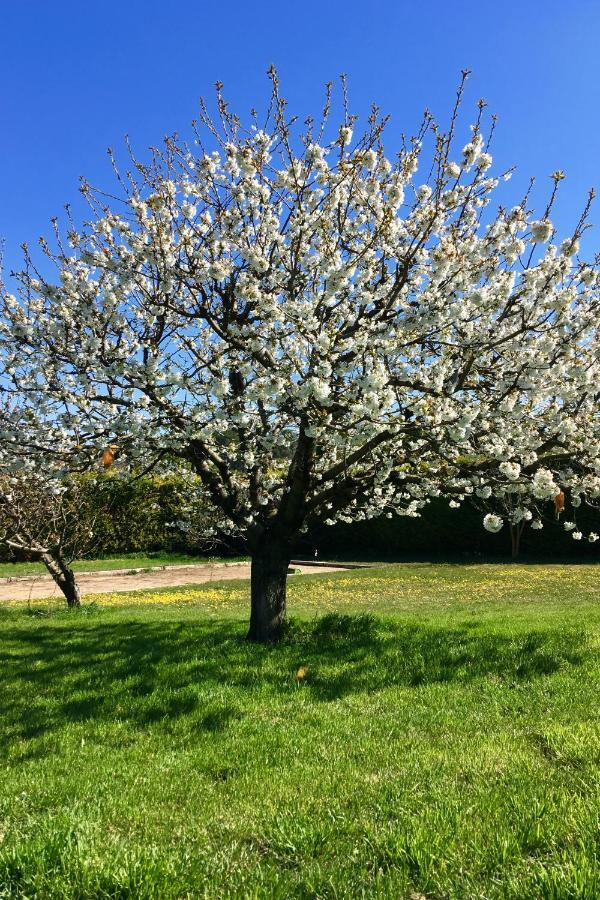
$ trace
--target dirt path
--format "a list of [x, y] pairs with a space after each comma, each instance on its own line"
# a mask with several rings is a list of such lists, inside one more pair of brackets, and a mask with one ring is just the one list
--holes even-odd
[[[78, 580], [83, 595], [90, 594], [130, 591], [157, 588], [163, 588], [236, 579], [250, 579], [250, 565], [246, 563], [224, 565], [197, 565], [168, 567], [147, 572], [142, 571], [128, 574], [128, 570], [120, 570], [78, 574]], [[0, 600], [33, 600], [54, 596], [62, 596], [49, 575], [42, 575], [8, 579], [3, 579], [0, 583]], [[304, 573], [323, 574], [344, 571], [347, 567], [322, 565], [316, 566], [298, 564], [293, 566]]]

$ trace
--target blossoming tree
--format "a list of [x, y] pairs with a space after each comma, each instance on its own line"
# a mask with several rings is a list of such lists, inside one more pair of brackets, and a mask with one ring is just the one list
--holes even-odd
[[[276, 640], [284, 622], [286, 577], [294, 536], [312, 524], [398, 513], [415, 516], [431, 497], [446, 495], [454, 505], [471, 495], [502, 504], [509, 493], [514, 521], [536, 520], [536, 506], [569, 489], [584, 500], [600, 496], [598, 281], [596, 266], [579, 260], [578, 249], [590, 202], [572, 233], [557, 243], [550, 216], [561, 172], [542, 215], [532, 216], [527, 196], [511, 208], [491, 209], [492, 194], [499, 186], [483, 125], [483, 102], [463, 150], [455, 148], [460, 95], [445, 133], [426, 115], [416, 137], [402, 141], [394, 159], [386, 157], [382, 141], [387, 122], [374, 110], [360, 138], [345, 103], [340, 128], [331, 127], [329, 96], [322, 119], [301, 130], [288, 115], [274, 72], [270, 112], [261, 125], [255, 113], [247, 128], [229, 111], [218, 85], [216, 122], [203, 107], [193, 147], [172, 138], [145, 163], [131, 156], [131, 172], [117, 172], [119, 199], [82, 185], [92, 211], [90, 224], [42, 246], [59, 271], [57, 280], [39, 272], [28, 254], [17, 297], [4, 291], [0, 341], [7, 389], [36, 410], [45, 427], [23, 440], [63, 447], [76, 458], [87, 447], [114, 441], [123, 454], [156, 462], [165, 457], [184, 459], [200, 477], [226, 527], [244, 534], [252, 558], [250, 640]], [[503, 519], [492, 511], [484, 521], [491, 531], [501, 527]]]

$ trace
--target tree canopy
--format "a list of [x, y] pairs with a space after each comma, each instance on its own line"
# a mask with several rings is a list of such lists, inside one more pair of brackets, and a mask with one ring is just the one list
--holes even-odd
[[562, 173], [555, 172], [546, 209], [534, 215], [527, 195], [514, 205], [491, 205], [511, 170], [494, 175], [491, 148], [494, 122], [487, 126], [482, 102], [464, 145], [456, 136], [461, 90], [445, 132], [426, 114], [414, 138], [398, 138], [395, 155], [386, 155], [382, 138], [392, 127], [375, 107], [361, 134], [344, 97], [339, 125], [332, 126], [330, 90], [321, 119], [300, 124], [289, 116], [273, 71], [271, 102], [262, 122], [254, 111], [246, 125], [230, 111], [218, 85], [216, 117], [203, 105], [192, 144], [171, 137], [143, 163], [132, 154], [125, 172], [114, 162], [118, 191], [111, 195], [82, 184], [92, 214], [86, 226], [60, 231], [42, 246], [58, 275], [48, 277], [27, 253], [17, 297], [3, 289], [0, 334], [3, 391], [34, 412], [32, 428], [4, 413], [4, 431], [13, 447], [59, 451], [70, 466], [85, 466], [100, 447], [115, 444], [123, 455], [151, 466], [166, 458], [183, 460], [200, 478], [219, 514], [219, 527], [244, 534], [253, 557], [251, 638], [268, 641], [279, 634], [285, 611], [285, 579], [292, 537], [315, 522], [347, 521], [393, 512], [415, 516], [432, 497], [443, 495], [458, 504], [471, 495], [491, 503], [485, 527], [498, 530], [509, 494], [511, 521], [541, 524], [538, 507], [566, 489], [585, 502], [600, 497], [600, 422], [597, 411], [600, 376], [598, 269], [578, 256], [592, 195], [572, 232], [559, 239], [550, 217]]

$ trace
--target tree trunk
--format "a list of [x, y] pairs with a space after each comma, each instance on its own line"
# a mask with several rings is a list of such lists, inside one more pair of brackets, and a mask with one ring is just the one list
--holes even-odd
[[69, 608], [79, 607], [81, 603], [80, 589], [77, 583], [75, 574], [71, 568], [61, 559], [56, 559], [49, 553], [41, 553], [40, 558], [45, 565], [56, 584], [64, 595]]
[[520, 552], [520, 542], [524, 527], [524, 522], [516, 524], [510, 523], [511, 549], [511, 555], [513, 559], [518, 559]]
[[290, 561], [290, 553], [289, 546], [281, 541], [264, 536], [259, 545], [252, 553], [251, 562], [251, 611], [249, 632], [247, 636], [249, 641], [260, 643], [276, 642], [281, 637], [286, 611], [286, 587], [287, 573]]

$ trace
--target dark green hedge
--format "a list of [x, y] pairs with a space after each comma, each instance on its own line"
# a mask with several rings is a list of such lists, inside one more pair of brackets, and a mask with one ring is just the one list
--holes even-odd
[[[495, 535], [484, 530], [482, 523], [484, 512], [468, 504], [456, 509], [449, 507], [447, 501], [434, 501], [424, 511], [420, 518], [410, 518], [398, 516], [378, 518], [370, 521], [316, 528], [298, 545], [298, 550], [313, 555], [316, 548], [320, 558], [403, 560], [444, 559], [488, 559], [511, 557], [510, 533], [507, 524]], [[575, 519], [580, 530], [585, 534], [594, 531], [600, 533], [600, 511], [582, 507], [576, 510], [567, 508], [558, 522], [554, 519], [552, 508], [549, 504], [542, 531], [534, 531], [527, 525], [521, 539], [521, 557], [532, 559], [579, 559], [600, 562], [600, 541], [590, 544], [587, 540], [575, 541], [564, 530], [563, 521]]]
[[[312, 558], [316, 550], [320, 559], [330, 558], [366, 560], [481, 559], [509, 558], [511, 553], [510, 535], [507, 525], [497, 534], [489, 534], [482, 526], [483, 512], [467, 504], [458, 509], [450, 508], [446, 501], [436, 501], [427, 507], [420, 518], [385, 517], [363, 522], [315, 528], [295, 544], [295, 556]], [[189, 489], [184, 479], [177, 475], [152, 475], [136, 478], [110, 471], [103, 479], [100, 490], [90, 482], [87, 487], [99, 500], [100, 509], [94, 527], [96, 539], [91, 555], [98, 556], [161, 550], [197, 553], [207, 552], [207, 546], [199, 539], [206, 516], [200, 513], [194, 527], [188, 532], [176, 526]], [[575, 519], [583, 532], [600, 531], [600, 512], [582, 507], [576, 511], [567, 507], [560, 522], [555, 522], [550, 503], [544, 529], [537, 532], [526, 526], [521, 543], [521, 556], [526, 559], [577, 559], [600, 562], [600, 543], [576, 542], [563, 529], [564, 520]], [[239, 542], [210, 549], [220, 554], [244, 552], [244, 548]]]
[[[316, 548], [319, 558], [374, 559], [489, 559], [510, 557], [511, 545], [508, 525], [495, 535], [484, 530], [482, 522], [484, 512], [466, 503], [458, 509], [450, 508], [447, 501], [433, 501], [420, 518], [384, 517], [364, 522], [317, 527], [297, 542], [294, 551], [298, 556], [313, 557]], [[186, 494], [186, 482], [175, 474], [167, 476], [150, 475], [136, 480], [122, 476], [109, 476], [110, 512], [100, 517], [97, 529], [99, 552], [105, 554], [161, 549], [194, 552], [203, 552], [196, 538], [191, 542], [183, 532], [172, 526], [178, 519], [180, 505]], [[576, 510], [567, 507], [558, 523], [554, 518], [552, 504], [548, 504], [543, 531], [534, 531], [527, 526], [521, 539], [521, 557], [533, 559], [567, 559], [600, 560], [600, 543], [576, 542], [564, 531], [563, 522], [574, 518], [585, 535], [594, 530], [600, 533], [600, 512], [583, 507]], [[219, 553], [240, 553], [245, 548], [233, 542], [219, 549]]]
[[187, 550], [185, 535], [173, 525], [177, 520], [186, 489], [185, 481], [177, 475], [148, 475], [136, 479], [119, 474], [108, 474], [103, 480], [103, 507], [95, 523], [96, 544], [95, 551], [98, 555], [113, 555], [129, 552], [164, 550]]

